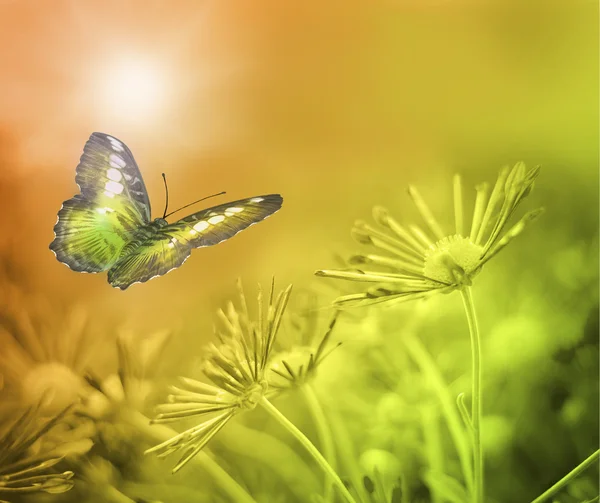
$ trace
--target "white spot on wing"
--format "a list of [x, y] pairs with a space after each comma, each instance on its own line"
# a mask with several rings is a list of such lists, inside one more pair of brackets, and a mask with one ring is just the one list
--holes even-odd
[[193, 226], [193, 230], [198, 231], [196, 232], [201, 232], [205, 230], [209, 227], [209, 224], [205, 221], [200, 221]]
[[99, 207], [101, 208], [96, 208], [97, 213], [102, 214], [104, 214], [115, 211], [112, 208], [108, 207]]
[[233, 216], [237, 213], [242, 213], [240, 212], [244, 211], [244, 208], [236, 207], [230, 207], [225, 210], [225, 216], [229, 217]]
[[124, 151], [123, 144], [119, 141], [111, 136], [107, 136], [107, 138], [110, 142], [113, 149], [118, 152], [122, 152]]
[[114, 193], [109, 191], [110, 190], [105, 190], [104, 193], [105, 196], [112, 198], [114, 198], [115, 194]]
[[209, 223], [213, 225], [217, 224], [225, 220], [225, 216], [223, 215], [217, 215], [208, 219], [208, 223]]
[[250, 199], [250, 202], [255, 203], [259, 203], [265, 200], [264, 199], [264, 198], [259, 197], [255, 197]]
[[119, 182], [122, 178], [123, 177], [121, 173], [118, 169], [113, 168], [109, 168], [106, 174], [109, 179], [116, 182]]
[[106, 190], [115, 194], [120, 194], [124, 191], [124, 187], [121, 183], [117, 182], [111, 180], [111, 181], [106, 182], [105, 187]]
[[118, 168], [122, 168], [126, 166], [126, 162], [118, 155], [112, 153], [109, 157], [109, 161], [111, 164], [111, 166], [113, 166], [112, 162], [113, 163], [117, 165], [116, 167]]

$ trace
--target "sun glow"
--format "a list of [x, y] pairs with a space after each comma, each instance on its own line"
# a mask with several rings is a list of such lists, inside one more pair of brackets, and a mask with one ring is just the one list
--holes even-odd
[[108, 67], [104, 67], [102, 73], [97, 80], [98, 92], [100, 99], [97, 104], [101, 106], [101, 113], [113, 119], [117, 117], [119, 121], [135, 122], [146, 121], [158, 118], [164, 109], [167, 93], [167, 82], [164, 76], [167, 72], [158, 63], [132, 56], [128, 58], [121, 58], [117, 61], [112, 61]]

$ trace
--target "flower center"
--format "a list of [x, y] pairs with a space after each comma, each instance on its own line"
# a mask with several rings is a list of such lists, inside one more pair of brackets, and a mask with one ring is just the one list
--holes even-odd
[[479, 271], [481, 264], [480, 258], [483, 251], [483, 247], [473, 243], [470, 239], [457, 235], [444, 238], [433, 245], [426, 251], [425, 256], [424, 275], [437, 282], [453, 285], [458, 287], [471, 285], [472, 279]]
[[268, 386], [266, 381], [260, 381], [262, 382], [255, 383], [247, 389], [243, 396], [240, 398], [239, 403], [240, 408], [247, 410], [253, 410], [265, 394]]
[[32, 404], [41, 403], [45, 411], [50, 412], [58, 412], [78, 400], [79, 393], [82, 386], [82, 380], [68, 367], [60, 363], [54, 362], [49, 362], [33, 366], [26, 375], [23, 380], [21, 390], [24, 400]]

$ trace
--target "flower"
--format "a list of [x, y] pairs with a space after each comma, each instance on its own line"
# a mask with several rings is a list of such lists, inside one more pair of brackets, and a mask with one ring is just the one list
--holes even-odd
[[287, 317], [290, 325], [289, 333], [293, 334], [296, 340], [288, 341], [278, 352], [274, 353], [268, 376], [269, 389], [277, 393], [301, 386], [314, 375], [317, 368], [328, 355], [342, 343], [340, 342], [330, 349], [326, 350], [339, 315], [339, 311], [335, 312], [324, 332], [320, 329], [317, 310], [314, 297], [310, 297], [306, 308]]
[[44, 442], [48, 432], [62, 420], [69, 409], [64, 410], [48, 419], [43, 419], [40, 414], [41, 402], [20, 412], [12, 411], [14, 417], [0, 425], [0, 497], [15, 495], [24, 493], [41, 492], [56, 494], [63, 493], [73, 488], [73, 479], [74, 473], [70, 471], [58, 472], [55, 468], [58, 463], [71, 452], [69, 444], [54, 446], [50, 443]]
[[539, 173], [539, 167], [527, 170], [523, 163], [519, 162], [512, 168], [505, 167], [501, 170], [491, 194], [487, 182], [478, 186], [471, 226], [468, 234], [463, 222], [462, 189], [460, 175], [455, 175], [454, 183], [455, 234], [446, 234], [415, 187], [409, 187], [408, 191], [425, 224], [425, 229], [414, 225], [402, 226], [383, 207], [374, 207], [373, 218], [381, 229], [360, 221], [356, 223], [352, 232], [353, 236], [359, 243], [374, 246], [386, 254], [363, 254], [352, 257], [349, 261], [356, 266], [371, 265], [383, 268], [385, 271], [356, 269], [320, 270], [314, 274], [320, 276], [378, 284], [362, 293], [346, 295], [336, 298], [335, 305], [361, 305], [393, 300], [407, 300], [425, 297], [433, 293], [446, 293], [471, 285], [474, 277], [481, 271], [482, 267], [542, 213], [543, 209], [531, 210], [509, 229], [505, 230], [507, 223], [522, 200], [528, 196]]
[[46, 299], [28, 294], [9, 282], [2, 280], [0, 287], [0, 296], [2, 300], [0, 310], [0, 373], [4, 376], [6, 384], [5, 393], [15, 396], [24, 405], [36, 404], [42, 407], [47, 414], [55, 413], [78, 401], [81, 393], [85, 387], [83, 376], [93, 350], [97, 348], [96, 341], [101, 338], [95, 337], [88, 322], [88, 315], [82, 308], [74, 307], [63, 313], [59, 312]]
[[76, 486], [70, 495], [73, 501], [82, 501], [92, 493], [100, 501], [131, 501], [124, 493], [132, 481], [140, 487], [144, 484], [146, 473], [151, 472], [150, 460], [143, 457], [143, 445], [153, 441], [148, 438], [149, 420], [142, 412], [150, 395], [156, 391], [156, 369], [170, 336], [170, 332], [161, 331], [142, 337], [126, 332], [119, 332], [116, 343], [118, 362], [115, 371], [101, 379], [90, 373], [85, 376], [89, 386], [77, 408], [78, 417], [94, 426], [94, 449], [86, 456], [71, 462], [70, 466], [76, 474]]
[[183, 451], [182, 457], [173, 469], [173, 474], [199, 453], [214, 435], [224, 427], [231, 418], [242, 411], [254, 409], [268, 389], [266, 375], [273, 346], [291, 291], [291, 284], [274, 299], [274, 280], [271, 286], [266, 316], [263, 316], [263, 296], [259, 284], [258, 303], [258, 320], [253, 322], [250, 318], [241, 282], [237, 281], [240, 298], [239, 309], [229, 302], [226, 312], [220, 309], [217, 313], [223, 327], [215, 330], [219, 343], [208, 346], [203, 371], [212, 384], [185, 377], [180, 378], [182, 386], [172, 386], [167, 404], [158, 405], [158, 413], [153, 423], [165, 423], [196, 416], [202, 420], [199, 424], [150, 449], [145, 453], [158, 452], [158, 457], [165, 457], [176, 451]]
[[116, 342], [118, 358], [117, 371], [100, 380], [90, 374], [86, 374], [86, 380], [98, 393], [94, 394], [90, 393], [84, 400], [84, 407], [91, 416], [99, 418], [108, 410], [116, 410], [122, 405], [141, 411], [150, 397], [156, 390], [155, 381], [159, 362], [171, 337], [171, 331], [159, 331], [143, 337], [127, 331], [118, 334]]

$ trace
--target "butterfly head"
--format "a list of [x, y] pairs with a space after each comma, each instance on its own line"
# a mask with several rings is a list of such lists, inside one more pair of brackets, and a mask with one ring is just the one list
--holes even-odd
[[153, 222], [152, 221], [152, 225], [158, 228], [160, 228], [164, 227], [168, 225], [168, 222], [163, 218], [155, 218]]

